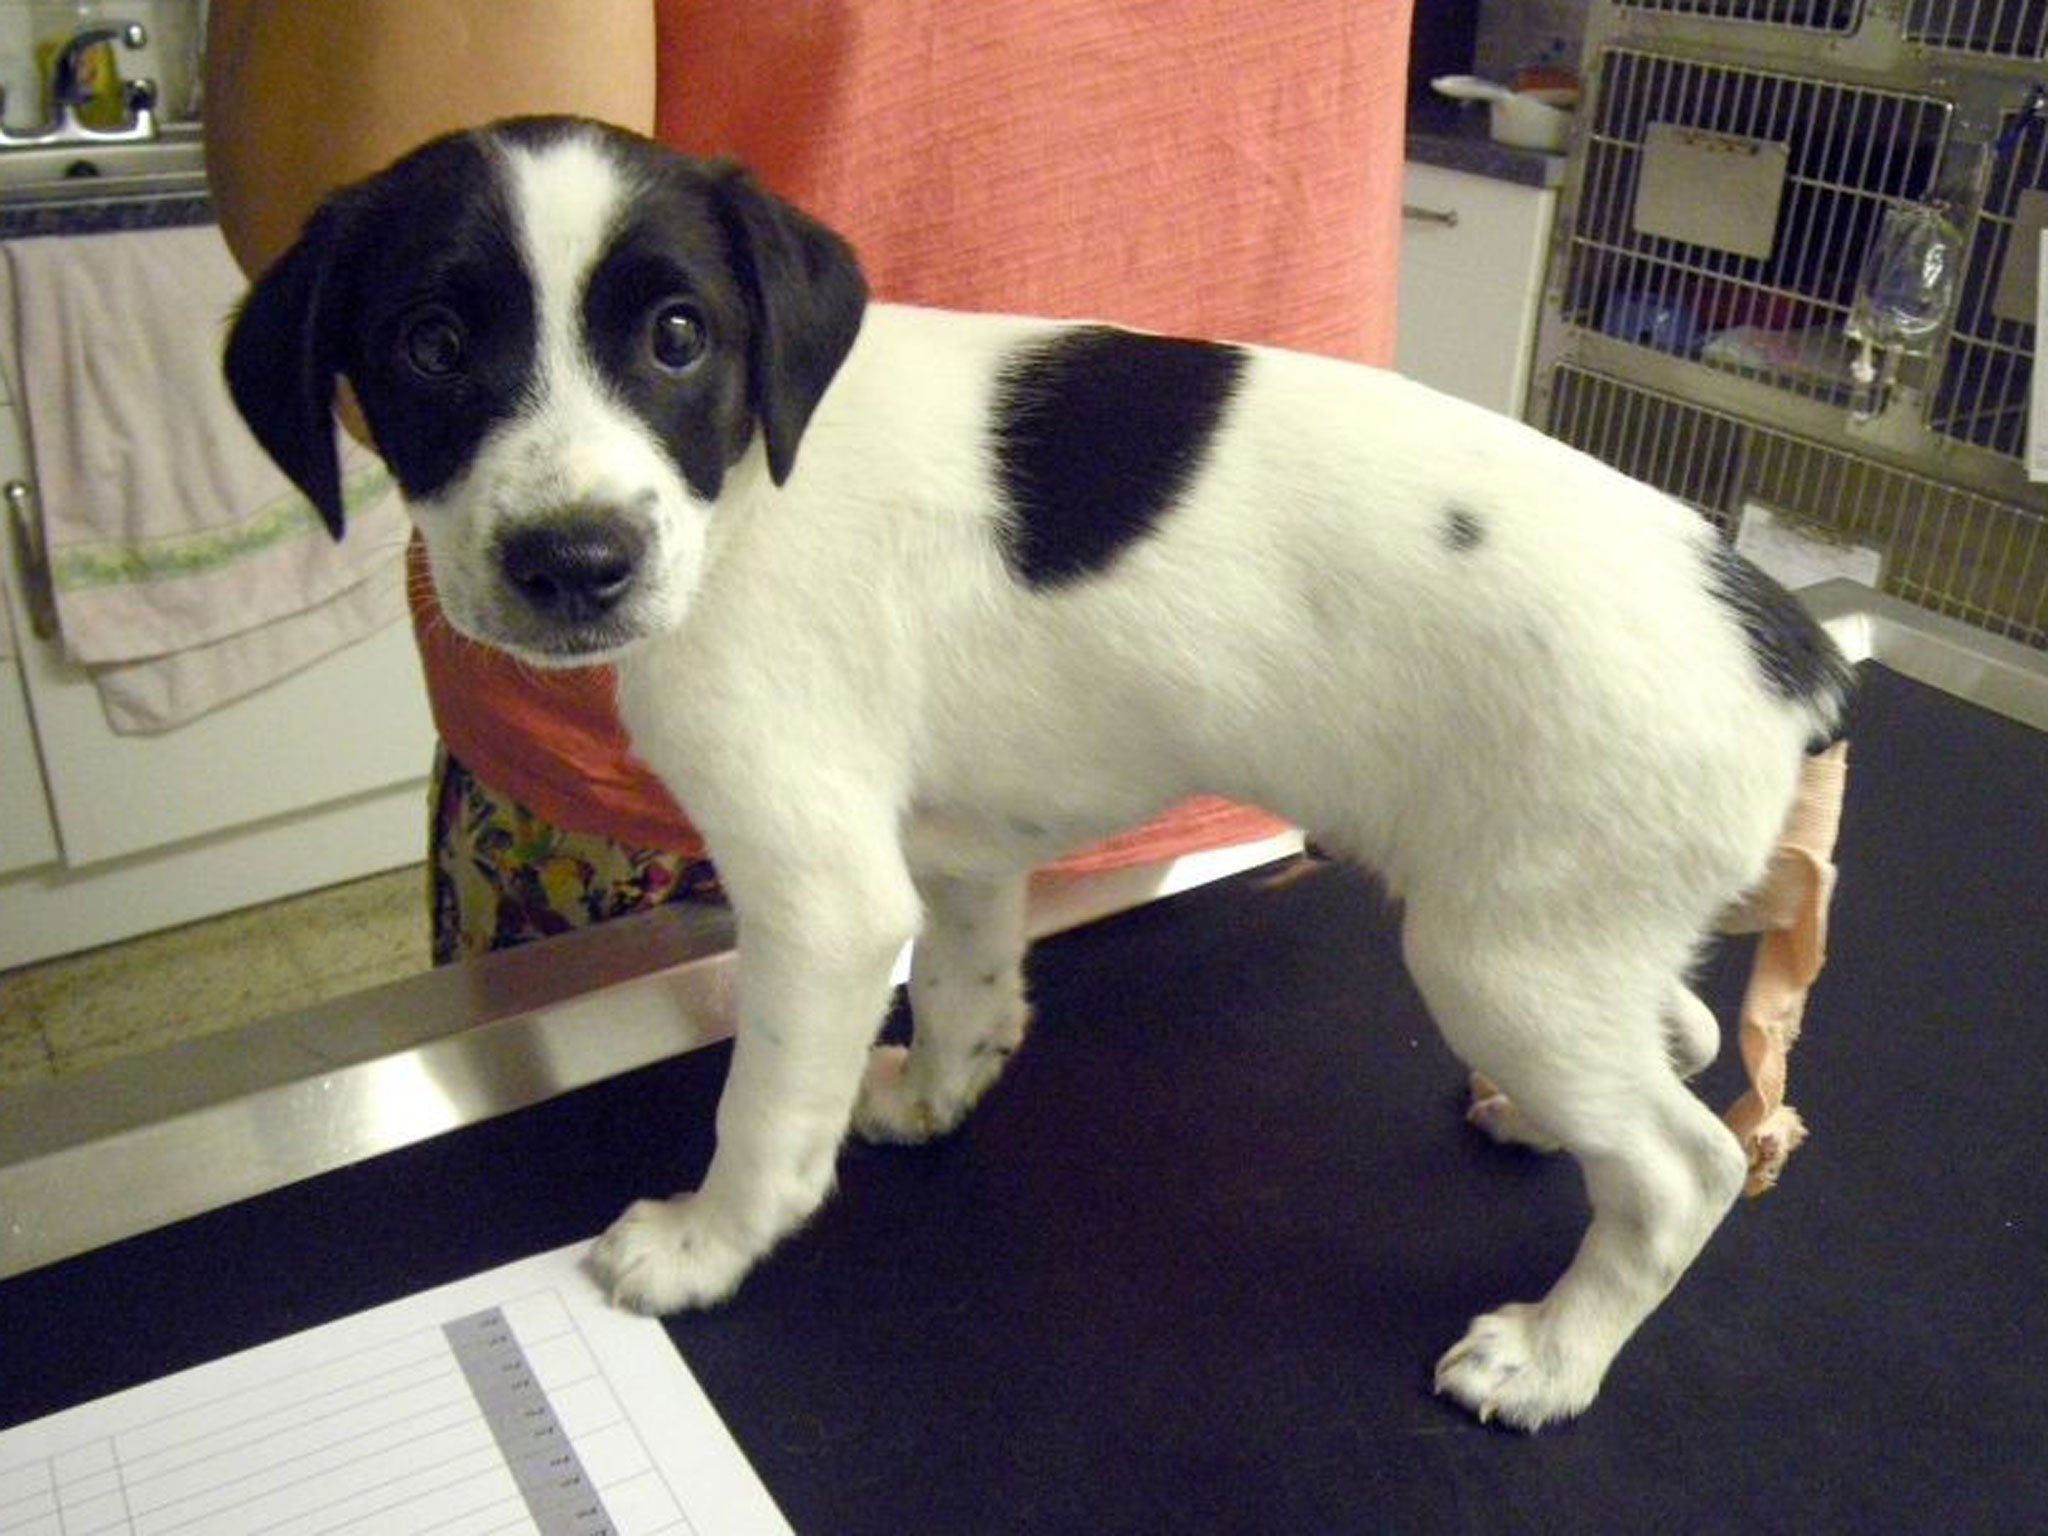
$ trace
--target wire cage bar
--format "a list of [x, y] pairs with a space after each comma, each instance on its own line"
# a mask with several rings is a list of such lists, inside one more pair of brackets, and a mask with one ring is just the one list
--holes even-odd
[[1620, 9], [1663, 13], [1722, 20], [1737, 20], [1838, 35], [1854, 34], [1862, 20], [1863, 0], [1614, 0]]
[[[1842, 333], [1866, 245], [1891, 202], [1926, 198], [1934, 188], [1951, 130], [1953, 104], [1937, 96], [1613, 47], [1599, 52], [1594, 118], [1585, 137], [1580, 190], [1564, 255], [1563, 319], [1641, 347], [1731, 371], [1800, 396], [1834, 402], [1847, 400], [1849, 355]], [[1764, 226], [1762, 253], [1716, 247], [1711, 231], [1689, 240], [1661, 230], [1646, 216], [1642, 194], [1662, 136], [1675, 130], [1697, 144], [1781, 166], [1774, 221]]]
[[2048, 49], [2048, 0], [1909, 0], [1900, 26], [1905, 41], [1930, 48], [2002, 59], [2040, 59]]
[[1863, 0], [1609, 0], [1622, 13], [1648, 13], [1714, 21], [1745, 22], [1842, 39], [1855, 35], [1867, 25], [1914, 47], [2003, 60], [2038, 60], [2048, 56], [2048, 0], [1906, 0], [1902, 8], [1880, 7], [1874, 14]]
[[1548, 430], [1552, 435], [1683, 500], [1732, 538], [1747, 507], [1759, 506], [1823, 537], [1877, 548], [1883, 560], [1882, 587], [1891, 594], [2038, 648], [2048, 649], [2048, 514], [1825, 445], [1568, 363], [1553, 372]]
[[1553, 373], [1549, 433], [1597, 457], [1613, 467], [1684, 502], [1725, 533], [1732, 534], [1747, 426], [1737, 418], [1571, 366], [1560, 367]]

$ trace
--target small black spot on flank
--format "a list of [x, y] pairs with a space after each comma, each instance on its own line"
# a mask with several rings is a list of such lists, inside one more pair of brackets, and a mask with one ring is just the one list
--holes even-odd
[[1727, 543], [1716, 538], [1707, 550], [1709, 590], [1738, 620], [1764, 683], [1781, 698], [1838, 709], [1849, 693], [1854, 673], [1823, 628], [1790, 593]]
[[982, 975], [979, 979], [980, 985], [984, 987], [995, 987], [1000, 979], [997, 972], [989, 972]]
[[1005, 556], [1014, 573], [1030, 587], [1053, 587], [1099, 572], [1158, 523], [1195, 474], [1240, 381], [1248, 357], [1241, 348], [1092, 327], [1075, 328], [1020, 350], [1003, 371], [995, 406], [996, 462], [1010, 517]]
[[1483, 543], [1487, 535], [1486, 525], [1477, 514], [1465, 508], [1454, 506], [1447, 510], [1440, 527], [1440, 537], [1447, 548], [1456, 553], [1468, 553]]

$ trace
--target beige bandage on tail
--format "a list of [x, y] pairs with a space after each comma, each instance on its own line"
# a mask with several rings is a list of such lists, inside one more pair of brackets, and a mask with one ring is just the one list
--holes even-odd
[[1838, 832], [1847, 771], [1846, 741], [1804, 761], [1797, 795], [1762, 886], [1719, 924], [1723, 933], [1761, 933], [1740, 1013], [1739, 1045], [1751, 1087], [1723, 1116], [1740, 1140], [1749, 1162], [1746, 1192], [1755, 1197], [1774, 1187], [1788, 1157], [1807, 1137], [1799, 1113], [1785, 1102], [1788, 1054], [1799, 1036], [1807, 996], [1825, 961], [1828, 910], [1837, 874], [1832, 858]]

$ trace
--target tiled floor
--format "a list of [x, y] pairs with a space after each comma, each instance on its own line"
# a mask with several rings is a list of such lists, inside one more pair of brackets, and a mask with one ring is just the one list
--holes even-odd
[[414, 867], [70, 957], [0, 973], [0, 1088], [83, 1070], [116, 1057], [246, 1023], [424, 970], [429, 966], [423, 871]]

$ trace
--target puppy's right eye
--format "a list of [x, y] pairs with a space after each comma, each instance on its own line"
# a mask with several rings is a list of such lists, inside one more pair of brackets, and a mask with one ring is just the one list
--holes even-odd
[[417, 373], [430, 378], [444, 378], [461, 368], [466, 350], [466, 334], [459, 320], [448, 310], [436, 308], [422, 314], [411, 321], [402, 332], [401, 345], [405, 359]]
[[649, 351], [658, 365], [666, 372], [685, 373], [703, 357], [709, 342], [708, 332], [702, 316], [692, 305], [671, 300], [659, 307], [651, 318], [648, 341]]

